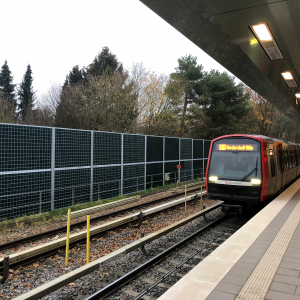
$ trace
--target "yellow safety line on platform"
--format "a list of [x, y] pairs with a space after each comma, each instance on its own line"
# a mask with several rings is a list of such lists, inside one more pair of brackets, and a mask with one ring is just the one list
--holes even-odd
[[299, 201], [289, 217], [284, 224], [278, 233], [247, 281], [237, 297], [236, 300], [258, 300], [265, 299], [276, 273], [278, 269], [289, 244], [296, 229], [300, 220], [300, 201]]

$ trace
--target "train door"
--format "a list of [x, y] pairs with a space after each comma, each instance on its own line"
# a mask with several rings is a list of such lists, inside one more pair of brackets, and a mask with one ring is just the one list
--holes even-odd
[[284, 168], [284, 164], [283, 153], [282, 144], [277, 142], [276, 141], [275, 146], [276, 151], [275, 151], [277, 159], [276, 162], [277, 167], [276, 178], [276, 186], [277, 188], [276, 193], [280, 191], [282, 188], [282, 184]]
[[276, 194], [277, 190], [277, 176], [276, 176], [278, 172], [276, 164], [276, 156], [275, 152], [274, 145], [273, 143], [269, 143], [268, 146], [269, 168], [269, 189], [270, 195], [272, 195]]

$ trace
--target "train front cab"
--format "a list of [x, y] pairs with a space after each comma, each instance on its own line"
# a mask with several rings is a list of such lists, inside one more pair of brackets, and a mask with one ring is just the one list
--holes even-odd
[[219, 199], [223, 200], [230, 205], [240, 205], [260, 203], [262, 192], [266, 194], [266, 188], [263, 187], [263, 175], [267, 171], [264, 169], [268, 166], [268, 161], [264, 159], [266, 152], [266, 147], [262, 146], [263, 141], [247, 136], [227, 136], [213, 140], [211, 146], [207, 171], [206, 177], [207, 183], [207, 191], [210, 199]]
[[[300, 145], [293, 143], [261, 136], [230, 136], [218, 138], [212, 142], [210, 151], [209, 160], [206, 177], [208, 194], [211, 199], [222, 199], [228, 204], [250, 206], [272, 199], [297, 178], [300, 176]], [[234, 164], [229, 173], [224, 161], [227, 160], [227, 165], [233, 157]], [[253, 174], [253, 157], [257, 157], [258, 165], [257, 170]], [[243, 160], [248, 162], [248, 169], [239, 169]], [[224, 145], [228, 146], [228, 150], [220, 150], [220, 145]], [[234, 147], [240, 147], [240, 149], [234, 149]], [[250, 146], [247, 151], [247, 145]], [[245, 145], [245, 149], [241, 148]], [[251, 175], [248, 174], [252, 171]]]

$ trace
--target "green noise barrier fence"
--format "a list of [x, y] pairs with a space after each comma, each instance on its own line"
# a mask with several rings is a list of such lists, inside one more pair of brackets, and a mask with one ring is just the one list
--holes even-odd
[[[9, 124], [0, 124], [0, 220], [11, 219], [19, 216], [45, 212], [60, 208], [69, 207], [75, 204], [110, 198], [120, 195], [124, 195], [172, 182], [192, 180], [197, 177], [204, 178], [210, 144], [210, 141], [194, 139], [128, 134], [68, 129]], [[178, 179], [177, 165], [181, 165]]]

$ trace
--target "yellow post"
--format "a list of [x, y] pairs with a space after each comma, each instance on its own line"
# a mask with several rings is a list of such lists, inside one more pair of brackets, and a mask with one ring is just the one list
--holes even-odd
[[201, 184], [201, 189], [200, 202], [200, 210], [204, 209], [203, 208], [202, 203], [202, 186]]
[[186, 183], [185, 185], [185, 214], [186, 212]]
[[89, 250], [90, 248], [90, 215], [87, 215], [87, 237], [86, 252], [87, 252], [86, 257], [86, 262], [88, 265], [90, 256]]
[[69, 244], [70, 228], [70, 215], [71, 209], [68, 209], [68, 213], [67, 228], [67, 233], [66, 248], [65, 266], [68, 267], [69, 250]]

